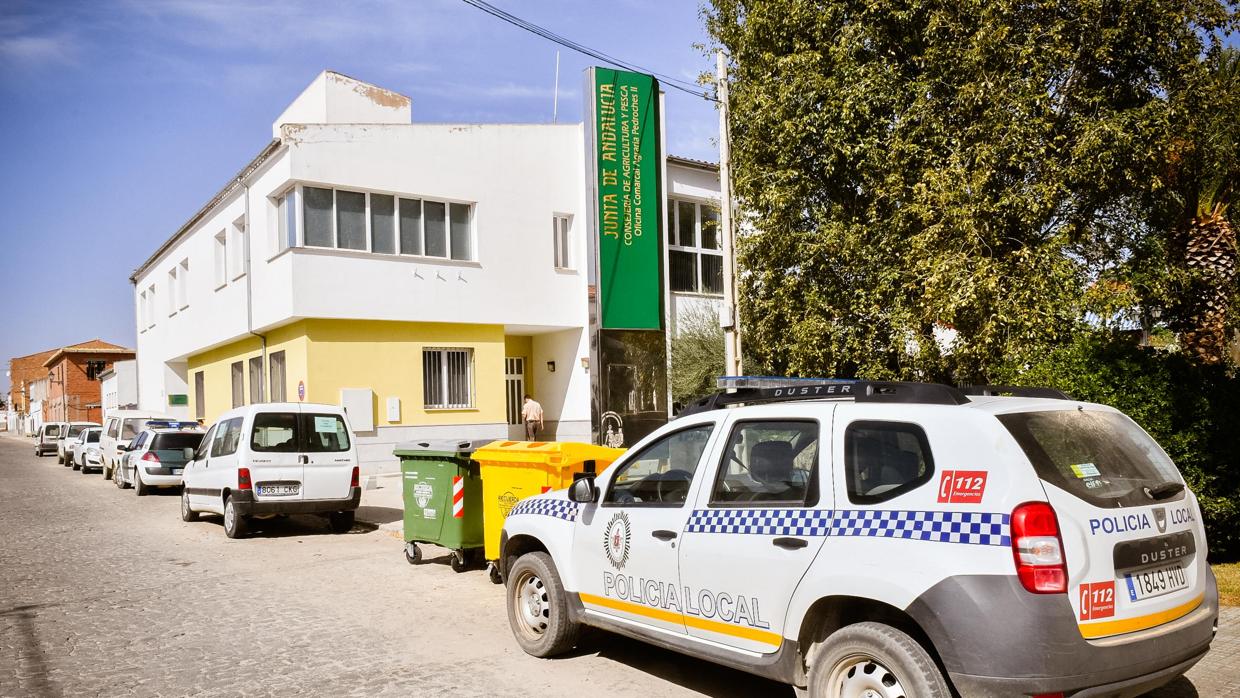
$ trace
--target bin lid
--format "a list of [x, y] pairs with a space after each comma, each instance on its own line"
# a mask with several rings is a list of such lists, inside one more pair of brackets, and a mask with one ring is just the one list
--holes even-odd
[[619, 458], [627, 450], [622, 448], [612, 448], [577, 442], [534, 442], [501, 440], [488, 443], [475, 451], [472, 457], [480, 462], [507, 463], [537, 463], [553, 465], [566, 465], [579, 463], [589, 460], [609, 464]]
[[393, 453], [397, 456], [423, 456], [452, 458], [457, 457], [469, 458], [475, 451], [492, 442], [487, 439], [427, 439], [400, 443], [395, 446]]

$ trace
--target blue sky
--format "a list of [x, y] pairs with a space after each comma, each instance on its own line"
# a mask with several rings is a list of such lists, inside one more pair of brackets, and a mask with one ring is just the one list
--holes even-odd
[[[134, 346], [133, 300], [128, 275], [270, 140], [270, 123], [319, 71], [329, 68], [410, 95], [415, 122], [550, 122], [556, 46], [456, 0], [357, 0], [343, 3], [270, 0], [122, 0], [87, 2], [0, 2], [0, 130], [5, 140], [0, 179], [7, 211], [0, 226], [0, 268], [5, 300], [0, 316], [0, 361], [49, 348], [97, 337], [127, 346]], [[707, 43], [696, 0], [492, 0], [496, 6], [612, 56], [690, 81], [714, 65], [694, 44]], [[712, 104], [669, 88], [667, 102], [668, 152], [716, 161], [717, 115]], [[559, 121], [580, 121], [582, 70], [597, 62], [561, 48]], [[8, 380], [0, 370], [0, 388], [7, 392]]]

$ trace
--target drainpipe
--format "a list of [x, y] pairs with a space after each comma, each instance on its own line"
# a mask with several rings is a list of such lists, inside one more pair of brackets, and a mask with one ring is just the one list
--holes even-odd
[[252, 275], [251, 252], [253, 227], [250, 212], [250, 189], [249, 184], [243, 181], [245, 217], [245, 244], [243, 249], [246, 281], [246, 288], [247, 332], [259, 338], [261, 343], [261, 356], [260, 379], [262, 383], [263, 402], [269, 402], [270, 392], [268, 373], [267, 339], [265, 335], [253, 331], [252, 284]]

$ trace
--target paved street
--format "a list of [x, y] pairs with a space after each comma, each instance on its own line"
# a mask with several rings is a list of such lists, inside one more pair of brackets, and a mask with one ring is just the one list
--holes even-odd
[[[515, 645], [507, 628], [502, 592], [480, 571], [457, 575], [444, 563], [410, 567], [403, 559], [399, 539], [361, 524], [349, 535], [331, 535], [320, 518], [300, 517], [270, 522], [248, 540], [226, 540], [217, 516], [190, 525], [179, 520], [177, 497], [171, 494], [137, 499], [132, 490], [120, 491], [96, 474], [83, 475], [57, 465], [52, 457], [36, 459], [26, 443], [0, 436], [0, 696], [117, 695], [473, 695], [792, 696], [786, 687], [617, 637], [597, 636], [572, 657], [547, 662], [527, 657]], [[1240, 613], [1230, 608], [1227, 624], [1212, 653], [1189, 677], [1156, 694], [1162, 698], [1240, 694]], [[392, 518], [393, 512], [370, 512], [373, 518]]]

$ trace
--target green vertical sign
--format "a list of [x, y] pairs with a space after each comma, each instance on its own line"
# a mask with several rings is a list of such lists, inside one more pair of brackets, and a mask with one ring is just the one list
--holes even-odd
[[661, 220], [658, 85], [653, 76], [602, 68], [594, 68], [594, 102], [597, 186], [599, 274], [598, 289], [602, 329], [662, 329], [659, 224]]

